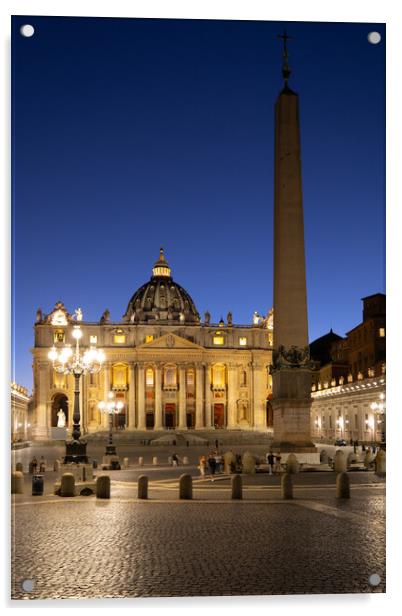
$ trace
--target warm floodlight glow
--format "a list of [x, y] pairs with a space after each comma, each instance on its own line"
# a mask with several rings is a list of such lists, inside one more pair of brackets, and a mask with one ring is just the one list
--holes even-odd
[[77, 340], [81, 339], [83, 334], [79, 326], [74, 326], [73, 333], [72, 331], [72, 336]]

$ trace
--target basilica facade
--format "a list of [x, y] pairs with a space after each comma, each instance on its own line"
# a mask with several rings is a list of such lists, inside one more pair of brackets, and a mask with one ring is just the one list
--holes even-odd
[[60, 409], [64, 412], [67, 428], [72, 426], [74, 384], [72, 376], [56, 373], [48, 356], [51, 347], [61, 348], [73, 341], [72, 330], [78, 323], [82, 329], [81, 348], [95, 346], [104, 350], [105, 360], [100, 373], [81, 376], [80, 391], [81, 424], [84, 433], [107, 430], [108, 418], [99, 411], [98, 403], [107, 399], [110, 392], [124, 405], [120, 413], [114, 417], [115, 428], [135, 431], [175, 429], [179, 430], [246, 429], [266, 431], [272, 429], [271, 378], [269, 371], [272, 356], [273, 326], [272, 310], [265, 319], [254, 313], [251, 325], [234, 325], [231, 313], [218, 323], [212, 323], [208, 312], [201, 318], [189, 293], [174, 281], [162, 248], [149, 280], [132, 295], [121, 321], [111, 322], [109, 311], [105, 311], [98, 322], [88, 322], [81, 318], [81, 311], [71, 314], [60, 301], [48, 315], [37, 310], [35, 326], [35, 344], [33, 350], [34, 389], [33, 396], [33, 436], [37, 439], [50, 439], [55, 433]]

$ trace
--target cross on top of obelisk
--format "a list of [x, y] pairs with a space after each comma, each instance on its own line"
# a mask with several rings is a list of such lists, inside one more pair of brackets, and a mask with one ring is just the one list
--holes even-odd
[[283, 40], [283, 57], [282, 74], [285, 82], [285, 86], [286, 86], [291, 73], [288, 62], [289, 54], [288, 55], [287, 42], [288, 40], [294, 38], [289, 36], [288, 35], [285, 28], [283, 34], [277, 35], [277, 39], [278, 38]]

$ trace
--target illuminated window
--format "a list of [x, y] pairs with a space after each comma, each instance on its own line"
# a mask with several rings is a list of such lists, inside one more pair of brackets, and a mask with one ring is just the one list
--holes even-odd
[[91, 335], [90, 338], [90, 344], [97, 344], [97, 335]]
[[176, 368], [174, 367], [165, 367], [164, 372], [164, 383], [165, 387], [175, 387], [177, 383], [176, 374]]
[[194, 371], [191, 367], [187, 372], [187, 385], [189, 386], [193, 386], [194, 384]]
[[242, 346], [246, 346], [247, 344], [247, 338], [245, 337], [240, 337], [239, 340], [239, 345]]
[[224, 337], [222, 336], [214, 336], [213, 339], [213, 344], [216, 345], [224, 345]]
[[116, 332], [114, 336], [114, 342], [117, 344], [124, 344], [126, 341], [126, 337], [122, 330], [118, 329], [120, 330], [116, 330]]
[[385, 328], [379, 328], [379, 337], [385, 337]]
[[64, 330], [58, 329], [57, 328], [54, 332], [54, 342], [61, 342], [61, 343], [65, 342], [65, 334]]
[[213, 372], [212, 376], [213, 384], [214, 387], [222, 388], [225, 387], [225, 367], [221, 365], [217, 365], [213, 366]]
[[145, 338], [145, 342], [148, 343], [152, 342], [154, 339], [154, 335], [146, 335]]
[[152, 368], [148, 368], [146, 371], [146, 385], [149, 386], [153, 386], [154, 384], [154, 372]]

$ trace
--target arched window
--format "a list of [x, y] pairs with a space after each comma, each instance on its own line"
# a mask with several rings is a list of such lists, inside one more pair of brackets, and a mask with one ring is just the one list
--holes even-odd
[[187, 371], [187, 386], [191, 387], [194, 386], [194, 381], [195, 377], [194, 370], [193, 368], [189, 368]]
[[167, 388], [173, 388], [177, 386], [177, 371], [175, 366], [165, 366], [164, 371], [164, 387]]
[[212, 377], [213, 387], [217, 389], [224, 388], [225, 386], [225, 366], [221, 364], [217, 364], [213, 366], [212, 371]]
[[154, 385], [154, 370], [151, 368], [147, 368], [146, 371], [146, 386], [151, 387], [155, 386]]

